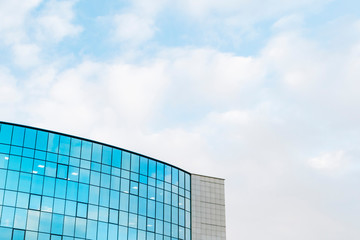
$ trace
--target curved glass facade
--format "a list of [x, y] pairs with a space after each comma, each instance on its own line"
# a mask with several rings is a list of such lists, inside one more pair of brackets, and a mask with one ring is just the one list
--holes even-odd
[[63, 240], [83, 239], [114, 240], [166, 240], [191, 239], [191, 178], [189, 173], [160, 161], [108, 145], [67, 135], [29, 127], [0, 122], [0, 239]]

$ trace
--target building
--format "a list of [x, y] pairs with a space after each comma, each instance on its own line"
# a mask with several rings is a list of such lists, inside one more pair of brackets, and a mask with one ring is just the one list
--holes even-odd
[[78, 240], [82, 239], [117, 240], [224, 240], [225, 235], [224, 180], [193, 174], [164, 162], [126, 150], [94, 141], [55, 132], [0, 121], [0, 239], [53, 240]]

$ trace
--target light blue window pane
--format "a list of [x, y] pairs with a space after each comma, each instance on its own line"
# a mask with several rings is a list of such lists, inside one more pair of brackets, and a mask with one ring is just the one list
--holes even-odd
[[[7, 169], [9, 164], [10, 158], [8, 154], [0, 154], [0, 168]], [[20, 167], [20, 161], [15, 161], [15, 165], [18, 165], [17, 169], [15, 169], [13, 170], [18, 170], [20, 169], [19, 165]], [[21, 158], [16, 156], [18, 158], [20, 159]], [[12, 169], [12, 168], [9, 167], [9, 169]], [[12, 156], [10, 157], [16, 157], [14, 156]]]
[[25, 132], [24, 145], [26, 147], [31, 148], [35, 148], [36, 136], [36, 130], [32, 129], [26, 128]]
[[146, 240], [146, 232], [141, 230], [138, 230], [138, 236], [137, 240]]
[[130, 170], [130, 153], [128, 152], [123, 151], [122, 154], [122, 169], [129, 170]]
[[97, 223], [96, 221], [88, 220], [87, 221], [87, 229], [86, 238], [91, 240], [95, 240], [97, 236]]
[[111, 189], [116, 190], [120, 190], [120, 178], [115, 176], [111, 176]]
[[10, 206], [14, 207], [16, 203], [16, 200], [17, 192], [13, 191], [8, 191], [7, 189], [4, 193], [4, 205]]
[[36, 145], [36, 149], [44, 151], [46, 151], [47, 147], [48, 137], [48, 133], [46, 132], [41, 131], [37, 131]]
[[78, 201], [87, 203], [88, 202], [89, 192], [89, 186], [85, 184], [80, 183], [79, 186], [79, 188]]
[[137, 230], [133, 228], [129, 228], [128, 233], [128, 235], [129, 239], [128, 237], [129, 240], [132, 239], [137, 239]]
[[73, 166], [69, 167], [68, 178], [68, 180], [74, 181], [78, 181], [79, 175], [79, 168], [75, 167], [71, 167]]
[[130, 206], [129, 210], [131, 213], [135, 213], [135, 215], [138, 211], [138, 197], [133, 195], [130, 195]]
[[179, 171], [179, 187], [184, 188], [185, 188], [185, 176], [183, 171]]
[[63, 231], [63, 224], [64, 216], [56, 214], [53, 214], [52, 221], [51, 232], [52, 234], [56, 234], [61, 235]]
[[118, 218], [119, 218], [118, 214], [119, 215], [117, 210], [111, 209], [110, 208], [109, 215], [109, 222], [116, 224], [118, 223]]
[[157, 220], [156, 221], [156, 233], [161, 234], [163, 234], [163, 221]]
[[139, 170], [139, 156], [135, 154], [131, 154], [131, 171], [133, 172], [137, 172], [138, 174]]
[[154, 232], [155, 230], [155, 220], [151, 218], [147, 218], [147, 231]]
[[5, 124], [1, 124], [0, 133], [0, 143], [9, 144], [10, 144], [12, 135], [12, 132], [13, 126]]
[[50, 133], [48, 137], [48, 146], [47, 151], [55, 153], [58, 153], [59, 150], [59, 146], [60, 136], [56, 134]]
[[[3, 204], [4, 190], [0, 189], [0, 206], [3, 205]], [[1, 212], [1, 207], [0, 209], [0, 214]]]
[[89, 200], [90, 201], [88, 202], [93, 204], [98, 205], [99, 199], [99, 187], [94, 186], [90, 186]]
[[6, 228], [0, 227], [0, 235], [1, 239], [11, 239], [12, 233], [12, 229], [10, 228]]
[[145, 216], [138, 216], [138, 228], [142, 230], [146, 230], [146, 226], [147, 224], [146, 222], [147, 220]]
[[147, 233], [147, 240], [154, 240], [155, 237], [154, 233], [148, 232]]
[[156, 200], [160, 202], [163, 202], [164, 200], [164, 190], [160, 189], [157, 189], [156, 192]]
[[89, 204], [88, 207], [88, 217], [89, 219], [98, 220], [98, 206], [93, 205]]
[[60, 136], [59, 153], [65, 155], [69, 155], [70, 151], [70, 137], [64, 136]]
[[157, 175], [156, 175], [158, 180], [164, 181], [164, 164], [158, 162], [157, 165]]
[[130, 173], [129, 171], [125, 170], [121, 170], [121, 178], [125, 179], [129, 179]]
[[66, 215], [75, 216], [76, 214], [76, 202], [67, 200], [65, 202], [65, 213]]
[[54, 199], [52, 198], [43, 196], [42, 198], [41, 207], [41, 211], [50, 212], [52, 212], [53, 205], [53, 201]]
[[50, 213], [45, 212], [41, 212], [39, 228], [39, 231], [46, 232], [50, 232], [51, 226], [52, 214]]
[[148, 186], [148, 198], [152, 200], [155, 200], [155, 188], [151, 186]]
[[34, 160], [30, 158], [24, 157], [23, 156], [21, 163], [21, 171], [25, 172], [32, 173], [33, 168], [33, 164]]
[[46, 158], [46, 152], [38, 150], [35, 150], [35, 158], [38, 159], [45, 160]]
[[55, 178], [48, 177], [44, 177], [44, 184], [43, 195], [48, 196], [52, 196], [50, 197], [54, 196], [55, 188]]
[[148, 176], [153, 177], [151, 178], [156, 178], [156, 162], [153, 160], [149, 159], [149, 167], [148, 165], [149, 169]]
[[44, 175], [45, 171], [45, 161], [40, 160], [36, 160], [34, 161], [33, 172], [35, 174]]
[[178, 201], [179, 203], [178, 199], [178, 195], [173, 193], [172, 194], [172, 206], [174, 206], [178, 207]]
[[138, 192], [139, 184], [136, 182], [131, 181], [130, 186], [130, 193], [136, 195], [138, 195]]
[[179, 209], [179, 225], [184, 227], [185, 225], [185, 211], [181, 209]]
[[111, 165], [112, 153], [112, 148], [105, 146], [103, 146], [102, 159], [102, 163], [107, 165]]
[[17, 190], [25, 192], [30, 192], [31, 180], [31, 174], [24, 173], [20, 173], [19, 189]]
[[71, 145], [70, 152], [70, 156], [80, 158], [81, 146], [81, 140], [75, 138], [71, 138]]
[[38, 211], [28, 210], [28, 215], [27, 224], [26, 228], [27, 230], [38, 231], [39, 222], [40, 212]]
[[23, 127], [14, 126], [13, 131], [12, 141], [12, 145], [23, 146], [25, 130]]
[[178, 221], [178, 208], [174, 207], [172, 207], [172, 214], [171, 212], [172, 216], [172, 223], [176, 223], [177, 225]]
[[185, 208], [185, 198], [180, 196], [179, 197], [179, 207], [183, 209]]
[[130, 193], [129, 192], [130, 181], [126, 179], [121, 179], [121, 191], [126, 193]]
[[157, 234], [156, 235], [156, 240], [163, 240], [163, 235]]
[[128, 207], [129, 195], [125, 193], [120, 193], [120, 210], [127, 211], [128, 211]]
[[151, 200], [148, 200], [148, 209], [147, 216], [154, 218], [155, 218], [155, 201]]
[[48, 161], [56, 163], [57, 162], [58, 154], [47, 152], [46, 159]]
[[185, 212], [186, 218], [186, 228], [190, 228], [191, 226], [191, 216], [190, 212]]
[[66, 235], [70, 236], [74, 236], [75, 226], [75, 217], [65, 216], [64, 219], [64, 227], [63, 234]]
[[0, 145], [0, 153], [3, 153], [8, 154], [10, 151], [10, 146], [9, 145], [1, 144]]
[[140, 157], [140, 174], [147, 175], [148, 171], [148, 160], [146, 158], [142, 157]]
[[165, 166], [165, 181], [169, 183], [171, 183], [172, 175], [171, 167], [166, 165]]
[[180, 239], [184, 239], [185, 237], [185, 229], [183, 227], [179, 227], [179, 237]]
[[129, 227], [137, 228], [137, 217], [139, 217], [135, 214], [133, 214], [129, 213]]
[[163, 220], [164, 214], [163, 210], [164, 208], [164, 204], [160, 202], [156, 202], [156, 218], [162, 220]]
[[118, 233], [118, 226], [113, 224], [109, 224], [109, 230], [108, 239], [116, 240], [118, 236], [117, 237]]
[[95, 162], [91, 162], [91, 168], [90, 166], [91, 170], [99, 172], [101, 171], [101, 164]]
[[75, 233], [75, 237], [84, 238], [85, 238], [86, 234], [86, 219], [82, 218], [76, 218], [76, 224]]
[[139, 213], [140, 215], [144, 215], [144, 217], [147, 213], [147, 200], [145, 198], [141, 198], [140, 196], [139, 201]]
[[16, 206], [22, 208], [28, 208], [29, 200], [29, 194], [25, 193], [18, 192], [17, 203], [16, 201]]
[[33, 175], [32, 178], [31, 193], [36, 194], [37, 194], [41, 195], [42, 193], [44, 177], [43, 176]]
[[11, 190], [15, 190], [16, 191], [18, 186], [19, 178], [19, 172], [12, 171], [8, 171], [6, 184], [6, 188]]
[[186, 240], [191, 240], [191, 233], [189, 229], [186, 229]]
[[101, 187], [110, 188], [110, 175], [107, 174], [103, 174], [102, 172], [101, 177]]
[[146, 198], [147, 196], [147, 187], [148, 189], [147, 185], [143, 184], [139, 184], [139, 196]]
[[25, 231], [23, 230], [15, 230], [14, 229], [13, 234], [12, 240], [23, 240], [25, 236]]
[[77, 216], [79, 217], [86, 218], [87, 216], [87, 205], [82, 203], [77, 203], [78, 207], [77, 205]]
[[67, 183], [66, 180], [60, 179], [56, 179], [55, 198], [56, 197], [61, 198], [65, 198]]
[[50, 162], [46, 162], [45, 175], [48, 176], [52, 177], [56, 177], [57, 164], [55, 163]]
[[66, 197], [67, 199], [76, 201], [77, 199], [78, 187], [78, 183], [76, 182], [68, 181], [67, 184], [67, 192]]
[[138, 182], [139, 180], [139, 174], [137, 173], [131, 172], [130, 177], [131, 180], [134, 181]]
[[87, 185], [90, 181], [90, 171], [85, 169], [80, 169], [80, 176], [79, 181], [83, 183], [87, 183]]
[[96, 161], [95, 162], [101, 163], [102, 155], [102, 145], [95, 143], [93, 143], [92, 150], [92, 161]]
[[56, 198], [54, 200], [54, 213], [63, 214], [64, 214], [65, 210], [65, 200]]
[[99, 222], [98, 225], [98, 239], [107, 239], [107, 234], [108, 230], [107, 228], [107, 224], [102, 222]]
[[68, 167], [64, 165], [60, 164], [58, 164], [57, 167], [57, 178], [67, 179], [68, 171]]
[[121, 174], [121, 170], [119, 168], [111, 167], [111, 174], [115, 176], [120, 176]]
[[18, 156], [22, 155], [22, 148], [20, 147], [15, 146], [11, 146], [10, 153], [10, 154], [15, 155], [20, 155]]
[[119, 211], [119, 224], [124, 226], [128, 226], [128, 219], [129, 215], [128, 213], [123, 211]]
[[34, 157], [35, 151], [33, 149], [23, 148], [23, 151], [22, 156], [32, 158]]
[[117, 149], [113, 149], [112, 162], [112, 166], [119, 168], [120, 168], [121, 165], [122, 151]]
[[40, 210], [41, 198], [41, 196], [37, 195], [35, 195], [31, 194], [30, 197], [30, 201], [29, 208], [32, 209], [36, 210]]
[[98, 186], [100, 185], [100, 173], [95, 171], [91, 171], [91, 173], [90, 184]]
[[68, 156], [58, 155], [58, 163], [66, 165], [69, 165], [69, 160], [70, 158]]
[[128, 239], [128, 229], [127, 227], [119, 226], [119, 231], [118, 240], [124, 240]]
[[172, 231], [171, 236], [174, 238], [178, 238], [178, 226], [176, 224], [172, 224]]
[[190, 190], [191, 184], [191, 180], [189, 179], [191, 179], [189, 174], [186, 173], [185, 176], [185, 188], [186, 190]]
[[7, 172], [6, 170], [0, 169], [0, 188], [5, 188], [5, 185]]
[[171, 234], [171, 224], [167, 222], [164, 222], [164, 235], [170, 236]]
[[110, 193], [110, 208], [118, 209], [119, 207], [119, 203], [120, 195], [118, 191], [115, 191], [111, 190]]
[[179, 181], [179, 170], [175, 168], [172, 168], [172, 184], [174, 185], [178, 185]]
[[25, 240], [38, 240], [38, 233], [36, 232], [26, 231]]
[[170, 222], [171, 220], [171, 207], [169, 205], [165, 204], [164, 207], [164, 220]]
[[38, 236], [38, 240], [49, 240], [50, 238], [50, 234], [44, 233], [39, 233]]
[[100, 189], [100, 200], [99, 202], [101, 206], [103, 206], [108, 207], [109, 205], [110, 191], [109, 189], [101, 188]]
[[14, 227], [15, 228], [25, 229], [27, 216], [27, 211], [28, 210], [24, 209], [17, 208], [15, 212], [15, 216]]
[[92, 143], [87, 141], [84, 141], [83, 139], [82, 143], [81, 154], [81, 158], [84, 159], [90, 160], [91, 159]]
[[108, 217], [109, 213], [108, 212], [108, 208], [103, 207], [99, 207], [99, 220], [101, 221], [108, 222]]

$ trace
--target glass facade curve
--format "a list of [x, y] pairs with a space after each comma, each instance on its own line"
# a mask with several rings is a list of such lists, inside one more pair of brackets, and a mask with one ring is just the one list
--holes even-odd
[[0, 239], [53, 240], [76, 240], [80, 239], [105, 240], [191, 240], [191, 177], [189, 173], [178, 168], [154, 159], [122, 149], [93, 141], [63, 134], [25, 126], [0, 122]]

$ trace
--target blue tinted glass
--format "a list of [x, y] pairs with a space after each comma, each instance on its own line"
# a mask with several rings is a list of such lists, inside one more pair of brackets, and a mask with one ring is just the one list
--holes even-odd
[[89, 186], [85, 184], [80, 183], [79, 186], [79, 188], [78, 201], [87, 203], [88, 201], [89, 190]]
[[150, 159], [149, 160], [149, 171], [148, 175], [153, 178], [156, 178], [156, 162]]
[[53, 214], [52, 220], [51, 233], [54, 234], [60, 234], [58, 235], [62, 234], [63, 228], [63, 224], [64, 216], [57, 214]]
[[68, 169], [68, 167], [64, 165], [60, 164], [58, 164], [57, 167], [57, 177], [60, 178], [67, 179]]
[[179, 187], [184, 188], [185, 188], [185, 176], [183, 171], [179, 171]]
[[127, 211], [128, 211], [128, 203], [129, 195], [125, 193], [120, 193], [120, 210]]
[[165, 168], [165, 181], [169, 183], [171, 183], [172, 176], [171, 171], [171, 167], [166, 165]]
[[12, 135], [12, 132], [13, 126], [5, 124], [1, 124], [0, 133], [0, 143], [9, 144], [10, 144]]
[[12, 227], [14, 219], [15, 208], [11, 207], [4, 207], [2, 208], [1, 221], [1, 226], [3, 226]]
[[6, 154], [4, 157], [4, 160], [7, 160], [8, 158], [8, 168], [12, 170], [18, 170], [18, 171], [20, 170], [21, 158], [20, 156], [14, 156], [6, 157]]
[[22, 146], [24, 141], [24, 137], [25, 129], [22, 127], [17, 127], [16, 125], [13, 129], [12, 144], [13, 145]]
[[81, 154], [81, 158], [84, 159], [90, 160], [91, 159], [92, 143], [87, 141], [82, 141]]
[[70, 156], [80, 158], [81, 146], [81, 140], [75, 138], [71, 138], [71, 145], [70, 152]]
[[121, 159], [122, 151], [117, 149], [113, 149], [112, 162], [112, 166], [120, 168], [121, 164]]
[[88, 220], [87, 223], [87, 231], [86, 235], [87, 239], [96, 239], [97, 233], [97, 223], [96, 221]]
[[139, 156], [135, 154], [131, 154], [131, 171], [135, 172], [139, 172]]
[[76, 218], [76, 225], [75, 232], [75, 236], [80, 238], [84, 238], [86, 233], [86, 220], [82, 218]]
[[140, 174], [147, 175], [148, 170], [147, 168], [147, 164], [148, 160], [146, 158], [142, 157], [140, 157]]
[[25, 172], [32, 173], [33, 169], [33, 164], [34, 160], [30, 158], [23, 157], [21, 163], [21, 171]]
[[129, 210], [131, 213], [135, 213], [136, 214], [138, 210], [138, 197], [133, 195], [130, 195], [130, 206]]
[[43, 176], [35, 175], [34, 174], [32, 178], [31, 193], [38, 194], [42, 194], [42, 191], [44, 178]]
[[185, 177], [185, 186], [186, 190], [190, 190], [191, 182], [190, 174], [187, 174], [186, 172]]
[[130, 170], [130, 153], [126, 152], [122, 152], [122, 168], [128, 170]]
[[114, 190], [110, 191], [110, 208], [117, 209], [119, 209], [119, 203], [120, 193], [117, 191], [112, 191]]
[[70, 151], [70, 137], [64, 136], [60, 136], [60, 142], [59, 149], [59, 153], [65, 155], [69, 155]]
[[179, 181], [179, 170], [175, 168], [172, 168], [172, 184], [177, 185], [178, 185]]
[[37, 131], [36, 145], [36, 149], [37, 149], [41, 150], [46, 151], [47, 147], [48, 137], [48, 133], [46, 132], [41, 131]]
[[164, 181], [164, 164], [158, 162], [157, 165], [157, 176], [156, 174], [158, 180]]
[[47, 151], [55, 153], [58, 153], [59, 149], [59, 144], [60, 136], [56, 134], [50, 133], [48, 137], [48, 147]]
[[19, 186], [18, 190], [21, 191], [26, 192], [30, 192], [31, 180], [31, 174], [23, 173], [21, 173], [20, 176]]
[[102, 158], [102, 163], [104, 164], [111, 165], [112, 152], [112, 148], [105, 146], [103, 147]]
[[44, 175], [45, 171], [45, 161], [39, 160], [35, 160], [34, 163], [33, 169], [33, 173], [41, 175]]
[[33, 195], [33, 193], [30, 197], [30, 201], [29, 206], [30, 209], [39, 210], [40, 210], [41, 196], [37, 195]]
[[56, 179], [55, 196], [56, 197], [61, 198], [65, 198], [66, 190], [66, 180], [60, 179]]
[[151, 200], [148, 200], [148, 209], [147, 216], [154, 218], [155, 218], [155, 201]]
[[142, 215], [146, 215], [147, 213], [147, 200], [145, 198], [141, 198], [140, 196], [139, 201], [139, 214]]
[[109, 199], [110, 195], [109, 197], [110, 192], [109, 189], [101, 188], [100, 189], [100, 194], [99, 205], [107, 207], [109, 206]]
[[30, 148], [35, 148], [36, 136], [36, 130], [27, 128], [25, 132], [24, 146]]
[[72, 200], [76, 201], [77, 200], [78, 184], [78, 183], [70, 181], [68, 181], [67, 184], [67, 191], [66, 198]]
[[102, 151], [102, 146], [100, 144], [94, 143], [92, 147], [92, 160], [96, 162], [101, 163]]

